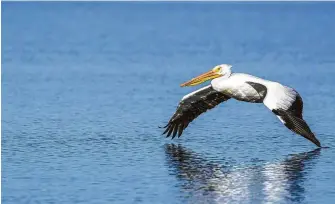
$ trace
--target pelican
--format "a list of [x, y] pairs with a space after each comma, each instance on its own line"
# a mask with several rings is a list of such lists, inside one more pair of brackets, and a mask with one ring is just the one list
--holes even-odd
[[163, 134], [167, 134], [166, 138], [172, 135], [172, 140], [178, 134], [178, 139], [189, 124], [191, 122], [203, 113], [230, 99], [253, 103], [262, 103], [275, 114], [284, 125], [293, 132], [309, 140], [319, 147], [322, 146], [303, 118], [303, 102], [301, 97], [297, 91], [292, 88], [283, 85], [277, 82], [267, 80], [243, 73], [233, 73], [231, 69], [232, 65], [226, 64], [222, 64], [216, 66], [211, 70], [180, 85], [182, 87], [198, 85], [212, 79], [211, 84], [188, 94], [182, 98], [175, 112], [165, 127]]

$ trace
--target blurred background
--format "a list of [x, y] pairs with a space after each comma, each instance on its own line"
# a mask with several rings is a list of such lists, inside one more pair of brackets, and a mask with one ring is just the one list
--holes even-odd
[[[2, 203], [211, 203], [335, 203], [334, 136], [335, 48], [335, 3], [288, 2], [278, 3], [266, 2], [260, 3], [147, 2], [3, 2], [2, 10]], [[183, 96], [200, 87], [180, 88], [179, 84], [222, 63], [233, 64], [233, 72], [241, 72], [276, 81], [295, 88], [304, 99], [304, 117], [323, 145], [331, 148], [315, 150], [316, 146], [286, 129], [274, 115], [263, 104], [249, 104], [231, 100], [202, 115], [187, 128], [181, 138], [173, 140], [165, 138], [158, 127], [166, 124]]]

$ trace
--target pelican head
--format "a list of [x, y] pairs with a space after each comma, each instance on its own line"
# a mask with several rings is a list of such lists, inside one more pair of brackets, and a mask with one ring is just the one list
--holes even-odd
[[216, 65], [213, 69], [196, 77], [180, 85], [182, 87], [189, 86], [193, 86], [198, 85], [207, 81], [213, 79], [220, 77], [227, 77], [227, 78], [231, 75], [231, 71], [232, 65], [226, 64]]

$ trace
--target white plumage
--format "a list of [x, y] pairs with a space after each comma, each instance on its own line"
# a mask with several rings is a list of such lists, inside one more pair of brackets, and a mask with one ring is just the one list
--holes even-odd
[[[263, 85], [267, 88], [267, 93], [264, 99], [263, 104], [271, 110], [280, 108], [284, 110], [288, 110], [292, 105], [295, 100], [298, 93], [293, 89], [289, 87], [283, 85], [277, 82], [266, 80], [251, 75], [240, 73], [234, 73], [228, 78], [218, 78], [214, 79], [211, 83], [213, 88], [217, 91], [228, 94], [235, 93], [236, 95], [235, 99], [243, 101], [246, 98], [257, 97], [258, 93], [253, 87], [245, 82], [252, 82]], [[277, 117], [284, 123], [280, 116]]]
[[251, 75], [240, 73], [232, 73], [231, 69], [231, 65], [223, 64], [215, 67], [210, 71], [199, 76], [181, 85], [182, 86], [192, 86], [200, 84], [212, 78], [211, 84], [189, 94], [183, 97], [175, 113], [170, 120], [166, 127], [165, 133], [169, 136], [173, 133], [172, 139], [178, 134], [179, 138], [183, 131], [188, 125], [192, 121], [201, 114], [221, 103], [232, 98], [241, 101], [253, 103], [262, 103], [274, 113], [287, 128], [311, 141], [318, 146], [321, 146], [320, 143], [312, 132], [307, 124], [303, 119], [302, 113], [303, 111], [303, 101], [297, 91], [292, 88], [283, 85], [279, 83], [259, 78]]

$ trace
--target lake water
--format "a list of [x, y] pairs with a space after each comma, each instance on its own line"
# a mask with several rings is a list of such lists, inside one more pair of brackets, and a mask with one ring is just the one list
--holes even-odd
[[[17, 3], [4, 2], [2, 8], [2, 201], [6, 204], [39, 203], [202, 203], [335, 203], [335, 138], [334, 134], [335, 102], [335, 3], [157, 3], [152, 2], [126, 3], [95, 3], [43, 2]], [[232, 64], [234, 72], [243, 72], [279, 82], [297, 89], [304, 99], [304, 117], [323, 145], [331, 148], [316, 150], [316, 145], [288, 131], [273, 114], [261, 104], [250, 104], [231, 100], [202, 115], [187, 128], [181, 138], [172, 140], [161, 135], [162, 129], [157, 128], [166, 124], [182, 96], [198, 88], [180, 88], [179, 84], [221, 63]]]

